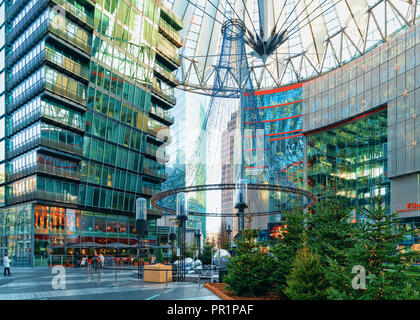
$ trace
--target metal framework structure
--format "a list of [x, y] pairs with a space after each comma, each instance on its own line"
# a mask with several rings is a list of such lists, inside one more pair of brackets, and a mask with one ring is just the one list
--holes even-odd
[[166, 0], [165, 2], [183, 21], [185, 27], [180, 34], [185, 40], [185, 45], [181, 53], [182, 63], [177, 75], [179, 88], [189, 91], [212, 95], [214, 79], [217, 75], [217, 61], [221, 40], [221, 29], [224, 22], [232, 18], [240, 20], [246, 25], [248, 38], [267, 43], [266, 50], [261, 50], [261, 46], [252, 46], [252, 41], [248, 41], [247, 53], [250, 64], [250, 73], [256, 90], [276, 87], [317, 77], [326, 72], [339, 67], [365, 53], [381, 43], [393, 37], [400, 29], [414, 25], [420, 17], [420, 0]]
[[[176, 215], [176, 209], [164, 206], [158, 203], [159, 201], [171, 196], [175, 196], [179, 193], [187, 193], [207, 191], [232, 190], [235, 190], [236, 186], [235, 184], [216, 184], [210, 185], [191, 186], [169, 190], [153, 195], [151, 201], [152, 206], [170, 215]], [[304, 197], [308, 200], [307, 203], [303, 203], [298, 207], [303, 210], [314, 206], [317, 202], [317, 196], [313, 193], [302, 189], [279, 185], [259, 184], [248, 184], [248, 190], [281, 192], [294, 195]], [[213, 217], [236, 217], [236, 213], [224, 213], [210, 212], [206, 213], [193, 211], [189, 211], [188, 214], [191, 215]], [[263, 216], [279, 214], [291, 210], [286, 208], [281, 210], [261, 212], [251, 212], [247, 213], [257, 216]]]

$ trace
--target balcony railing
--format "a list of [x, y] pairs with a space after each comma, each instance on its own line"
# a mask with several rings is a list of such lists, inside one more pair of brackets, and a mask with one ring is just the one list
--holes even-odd
[[174, 105], [176, 104], [176, 100], [174, 96], [166, 93], [160, 88], [158, 84], [154, 82], [152, 86], [152, 92], [163, 98], [164, 100], [169, 102], [170, 104]]
[[142, 172], [150, 176], [157, 177], [161, 179], [167, 179], [167, 175], [168, 174], [164, 173], [163, 174], [151, 168], [144, 167]]
[[63, 168], [59, 168], [54, 166], [49, 165], [41, 166], [38, 165], [37, 169], [38, 171], [39, 172], [47, 174], [54, 175], [71, 179], [79, 180], [81, 179], [80, 172], [76, 171], [77, 172]]
[[[162, 42], [166, 41], [168, 40], [159, 40], [159, 42], [157, 44], [157, 51], [172, 62], [178, 67], [181, 65], [181, 59], [178, 54], [165, 46]], [[160, 38], [163, 39], [163, 37]]]
[[172, 42], [178, 47], [182, 47], [184, 43], [183, 39], [182, 39], [176, 31], [163, 20], [161, 18], [159, 25], [159, 31], [162, 31], [162, 33], [169, 37]]
[[33, 200], [37, 199], [50, 201], [57, 202], [61, 202], [72, 203], [77, 204], [78, 201], [77, 196], [73, 196], [69, 194], [59, 193], [40, 190], [36, 190], [38, 191], [34, 191], [19, 195], [10, 195], [7, 201], [9, 205]]
[[[157, 146], [153, 146], [153, 147], [149, 145], [147, 145], [146, 148], [145, 152], [148, 156], [149, 155], [153, 157], [156, 157], [156, 152], [158, 148]], [[162, 160], [166, 161], [166, 163], [169, 159], [169, 158], [166, 154], [164, 155]]]
[[84, 40], [76, 36], [73, 36], [68, 33], [67, 29], [64, 29], [63, 27], [56, 24], [55, 23], [51, 23], [48, 28], [48, 30], [52, 32], [52, 33], [80, 49], [90, 55], [92, 50], [91, 45]]
[[13, 134], [18, 131], [31, 124], [40, 118], [41, 116], [40, 108], [39, 108], [35, 110], [34, 110], [20, 118], [15, 122], [8, 126], [6, 131], [8, 136]]
[[169, 112], [165, 112], [162, 110], [154, 106], [151, 106], [150, 110], [148, 111], [152, 114], [156, 116], [160, 119], [163, 119], [164, 121], [169, 123], [172, 124], [174, 123], [174, 117], [169, 114]]
[[94, 18], [88, 15], [77, 8], [75, 6], [64, 0], [52, 0], [52, 2], [57, 4], [61, 6], [69, 13], [73, 16], [78, 19], [85, 24], [86, 24], [92, 28], [93, 28], [94, 24]]
[[78, 125], [71, 124], [66, 122], [64, 118], [58, 119], [47, 114], [41, 112], [41, 108], [36, 108], [38, 109], [33, 110], [29, 113], [24, 115], [23, 117], [18, 119], [13, 123], [7, 127], [7, 136], [11, 135], [36, 121], [40, 118], [45, 118], [65, 126], [68, 127], [74, 128], [80, 131], [84, 131], [84, 127], [83, 122]]
[[89, 79], [89, 75], [88, 68], [83, 66], [79, 63], [76, 62], [66, 57], [63, 57], [53, 50], [49, 48], [45, 48], [45, 58], [49, 61], [69, 72], [78, 76], [88, 81]]
[[86, 98], [82, 95], [79, 94], [72, 91], [67, 88], [60, 85], [47, 82], [45, 82], [45, 89], [46, 89], [56, 94], [60, 95], [76, 102], [84, 106], [86, 106]]
[[78, 146], [60, 142], [55, 141], [42, 137], [37, 136], [17, 146], [11, 150], [7, 150], [7, 157], [10, 159], [39, 145], [42, 145], [49, 148], [55, 149], [74, 154], [81, 156], [83, 155], [83, 148]]
[[43, 137], [41, 137], [41, 145], [51, 148], [63, 151], [81, 156], [83, 155], [83, 147], [81, 146], [71, 145], [71, 144], [54, 141]]
[[80, 180], [80, 173], [69, 170], [62, 168], [58, 168], [54, 166], [48, 165], [42, 166], [35, 164], [31, 164], [33, 165], [23, 167], [18, 171], [7, 174], [7, 180], [8, 182], [20, 179], [27, 176], [31, 175], [37, 172], [63, 177], [71, 179]]
[[178, 85], [178, 81], [176, 79], [174, 74], [166, 70], [159, 65], [160, 64], [155, 63], [154, 68], [154, 70], [162, 76], [173, 84], [176, 85]]

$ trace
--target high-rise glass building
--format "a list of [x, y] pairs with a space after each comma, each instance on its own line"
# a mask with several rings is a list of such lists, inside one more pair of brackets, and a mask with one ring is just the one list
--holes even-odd
[[[39, 257], [51, 254], [73, 254], [75, 250], [87, 253], [94, 247], [113, 252], [120, 246], [127, 253], [136, 246], [134, 222], [135, 200], [139, 197], [149, 198], [160, 189], [160, 184], [166, 179], [165, 166], [156, 157], [156, 151], [164, 145], [165, 135], [159, 132], [174, 123], [168, 111], [175, 105], [174, 89], [175, 83], [174, 72], [181, 62], [176, 51], [184, 44], [178, 33], [183, 23], [158, 1], [76, 0], [30, 0], [2, 1], [0, 8], [0, 75], [0, 122], [1, 174], [0, 189], [2, 204], [0, 217], [1, 249], [14, 257], [16, 264], [37, 265]], [[149, 245], [156, 243], [156, 220], [162, 214], [148, 206]]]
[[[175, 121], [171, 128], [171, 141], [166, 148], [168, 160], [166, 166], [168, 177], [167, 181], [162, 184], [162, 189], [165, 190], [179, 188], [187, 186], [206, 185], [206, 152], [203, 152], [197, 159], [194, 155], [194, 148], [199, 135], [202, 134], [201, 130], [205, 117], [208, 100], [206, 96], [196, 94], [179, 90], [176, 90], [177, 105], [170, 111]], [[202, 248], [202, 244], [206, 236], [206, 217], [189, 215], [186, 224], [186, 245], [198, 247], [198, 238], [195, 233], [197, 229], [201, 230], [200, 242]], [[196, 193], [187, 194], [188, 200], [187, 206], [188, 210], [205, 213], [206, 211], [206, 192], [198, 192]], [[164, 240], [168, 238], [166, 235], [171, 231], [168, 227], [173, 226], [172, 231], [176, 231], [175, 216], [167, 216], [158, 221]], [[166, 200], [169, 207], [175, 207], [175, 197], [170, 197]]]

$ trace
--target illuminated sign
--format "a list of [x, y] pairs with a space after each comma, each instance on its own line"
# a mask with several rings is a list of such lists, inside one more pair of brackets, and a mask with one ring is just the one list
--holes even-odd
[[402, 210], [398, 210], [396, 211], [397, 213], [401, 212], [405, 212], [414, 211], [420, 210], [420, 204], [414, 203], [407, 203], [406, 205], [406, 209]]

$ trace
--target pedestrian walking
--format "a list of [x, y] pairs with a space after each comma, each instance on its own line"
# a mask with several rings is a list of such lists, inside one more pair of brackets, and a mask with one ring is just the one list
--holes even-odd
[[77, 251], [75, 255], [75, 264], [76, 268], [79, 268], [80, 266], [81, 258], [82, 258], [80, 253]]
[[91, 264], [94, 271], [96, 271], [100, 268], [100, 264], [101, 264], [100, 258], [95, 250], [95, 255], [93, 256]]
[[105, 259], [102, 253], [99, 255], [100, 263], [100, 268], [103, 268], [104, 267], [104, 263]]
[[4, 256], [3, 260], [4, 270], [4, 276], [6, 276], [6, 271], [8, 274], [8, 276], [11, 276], [10, 271], [10, 263], [13, 261], [9, 259], [9, 255], [7, 252]]

